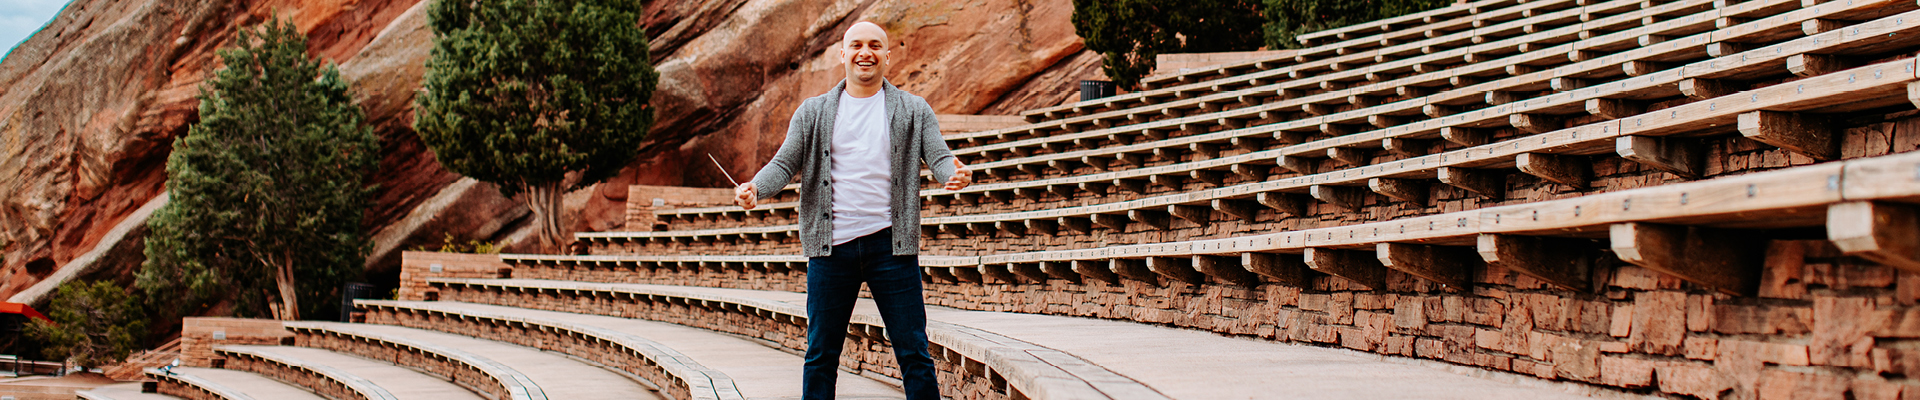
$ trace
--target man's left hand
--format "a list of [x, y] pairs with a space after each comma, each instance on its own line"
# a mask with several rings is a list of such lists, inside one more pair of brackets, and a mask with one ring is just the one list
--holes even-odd
[[951, 191], [956, 190], [960, 190], [968, 186], [973, 182], [972, 173], [970, 169], [956, 158], [953, 162], [956, 168], [955, 172], [946, 182], [944, 188]]

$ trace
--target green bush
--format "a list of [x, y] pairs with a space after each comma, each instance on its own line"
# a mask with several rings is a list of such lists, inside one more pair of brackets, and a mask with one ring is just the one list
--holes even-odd
[[1263, 0], [1265, 43], [1268, 48], [1275, 49], [1304, 47], [1296, 40], [1297, 35], [1342, 27], [1439, 8], [1451, 3], [1447, 0]]
[[81, 366], [93, 367], [120, 362], [134, 351], [143, 348], [141, 343], [151, 318], [139, 296], [109, 281], [97, 281], [90, 283], [74, 281], [60, 286], [48, 305], [47, 314], [54, 324], [35, 319], [27, 328], [27, 336], [45, 345], [41, 350], [42, 356], [64, 359]]
[[1158, 54], [1171, 53], [1196, 53], [1255, 50], [1262, 45], [1261, 17], [1258, 0], [1073, 0], [1075, 9], [1072, 19], [1076, 32], [1084, 41], [1088, 49], [1103, 54], [1105, 74], [1120, 87], [1135, 89], [1141, 79], [1153, 72]]

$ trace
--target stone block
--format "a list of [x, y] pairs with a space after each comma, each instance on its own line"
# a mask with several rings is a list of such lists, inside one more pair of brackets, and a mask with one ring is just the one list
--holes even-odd
[[1607, 333], [1614, 337], [1628, 337], [1631, 332], [1635, 305], [1633, 304], [1622, 304], [1614, 307], [1612, 311], [1611, 322]]
[[1515, 354], [1528, 354], [1530, 349], [1529, 343], [1530, 335], [1533, 331], [1532, 313], [1528, 308], [1516, 307], [1511, 309], [1505, 318], [1501, 330], [1501, 345], [1500, 350]]
[[1891, 316], [1891, 311], [1876, 310], [1871, 299], [1850, 297], [1846, 298], [1816, 297], [1813, 313], [1813, 332], [1809, 339], [1809, 354], [1812, 364], [1848, 367], [1867, 367], [1871, 365], [1868, 354], [1875, 341], [1867, 334], [1885, 327]]
[[1757, 388], [1759, 400], [1848, 400], [1846, 394], [1850, 382], [1848, 378], [1815, 373], [1805, 373], [1780, 370], [1768, 370], [1763, 372]]
[[1428, 323], [1425, 304], [1426, 298], [1403, 296], [1396, 301], [1393, 313], [1394, 321], [1394, 327], [1417, 332], [1425, 329]]
[[1810, 332], [1812, 323], [1812, 309], [1805, 307], [1737, 305], [1722, 303], [1713, 305], [1712, 332], [1728, 334], [1798, 335]]
[[1761, 297], [1789, 299], [1803, 299], [1807, 294], [1806, 283], [1803, 277], [1805, 243], [1800, 241], [1776, 240], [1770, 242], [1765, 255], [1761, 281], [1757, 294]]
[[1655, 362], [1650, 360], [1620, 357], [1607, 356], [1600, 359], [1601, 383], [1608, 385], [1630, 388], [1646, 387], [1652, 384]]
[[1743, 359], [1752, 359], [1769, 364], [1793, 366], [1802, 366], [1809, 365], [1807, 346], [1794, 344], [1763, 342], [1723, 338], [1717, 341], [1716, 348], [1716, 361], [1725, 361], [1730, 355]]
[[1687, 330], [1691, 332], [1705, 332], [1712, 326], [1713, 304], [1714, 297], [1712, 295], [1688, 294], [1686, 300], [1686, 314]]
[[1597, 380], [1601, 374], [1600, 365], [1600, 352], [1598, 344], [1594, 342], [1581, 340], [1564, 340], [1555, 344], [1551, 351], [1551, 357], [1555, 375], [1564, 378], [1592, 382]]
[[1654, 290], [1659, 288], [1659, 278], [1662, 274], [1656, 271], [1629, 265], [1624, 265], [1616, 268], [1610, 285], [1618, 288], [1645, 290]]
[[1635, 351], [1661, 355], [1679, 355], [1687, 321], [1685, 308], [1686, 294], [1675, 292], [1659, 291], [1636, 293], [1628, 343]]
[[1691, 337], [1686, 337], [1683, 346], [1684, 356], [1689, 359], [1712, 361], [1717, 351], [1718, 340], [1713, 338]]
[[1722, 393], [1732, 390], [1734, 383], [1721, 374], [1716, 372], [1711, 365], [1677, 362], [1669, 362], [1656, 365], [1655, 369], [1660, 390], [1666, 393], [1686, 395], [1701, 399], [1720, 399]]

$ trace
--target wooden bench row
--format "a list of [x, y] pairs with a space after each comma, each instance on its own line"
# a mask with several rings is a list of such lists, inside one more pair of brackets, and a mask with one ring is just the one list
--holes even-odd
[[[926, 333], [936, 362], [952, 364], [954, 370], [969, 375], [992, 378], [997, 390], [1003, 390], [1012, 398], [1055, 399], [1165, 399], [1162, 395], [1135, 381], [1070, 355], [997, 334], [929, 320]], [[807, 318], [803, 304], [723, 294], [701, 288], [537, 280], [429, 278], [428, 283], [446, 293], [445, 298], [484, 303], [520, 306], [527, 303], [504, 294], [521, 294], [593, 300], [593, 305], [608, 301], [624, 302], [670, 303], [707, 311], [763, 320], [761, 331], [778, 330], [777, 325], [803, 333]], [[848, 327], [850, 335], [885, 343], [885, 324], [878, 315], [855, 313]], [[633, 317], [612, 309], [573, 311], [615, 316]], [[679, 317], [717, 323], [725, 323], [736, 318], [703, 318], [684, 314]], [[801, 346], [801, 342], [783, 343], [788, 346]], [[694, 326], [711, 329], [715, 326]]]
[[594, 361], [645, 379], [673, 399], [745, 399], [732, 378], [658, 342], [634, 335], [603, 328], [526, 316], [506, 315], [470, 310], [437, 307], [431, 302], [417, 302], [378, 300], [355, 300], [354, 307], [371, 312], [408, 316], [394, 318], [397, 325], [461, 334], [468, 332], [507, 329], [530, 332], [540, 332], [485, 339], [507, 342], [568, 354], [574, 357]]
[[[1433, 72], [1454, 64], [1492, 60], [1497, 55], [1512, 53], [1523, 45], [1544, 40], [1560, 42], [1557, 38], [1576, 36], [1588, 29], [1625, 29], [1652, 16], [1691, 13], [1714, 3], [1709, 0], [1689, 0], [1638, 10], [1644, 3], [1636, 0], [1615, 0], [1408, 43], [1222, 79], [1089, 101], [1056, 111], [1043, 111], [1039, 123], [981, 132], [946, 136], [950, 144], [973, 144], [985, 140], [1026, 136], [1041, 137], [1055, 131], [1077, 131], [1081, 126], [1133, 121], [1146, 116], [1198, 108], [1235, 107], [1263, 97], [1298, 97], [1308, 92], [1322, 91], [1339, 94], [1321, 103], [1344, 101], [1349, 94], [1339, 88], [1386, 80], [1395, 75]], [[1218, 94], [1238, 90], [1250, 90], [1224, 97]], [[1612, 14], [1583, 22], [1580, 18]], [[1590, 45], [1607, 45], [1611, 42], [1599, 41]], [[1198, 99], [1193, 98], [1208, 93], [1216, 94]], [[1395, 91], [1389, 86], [1386, 95]]]
[[[977, 256], [923, 256], [923, 265], [932, 279], [961, 283], [1000, 283], [1049, 279], [1205, 283], [1212, 282], [1250, 286], [1273, 282], [1308, 288], [1315, 273], [1337, 276], [1367, 288], [1380, 288], [1386, 270], [1395, 270], [1455, 288], [1468, 285], [1473, 270], [1493, 263], [1571, 290], [1591, 290], [1598, 257], [1613, 257], [1728, 294], [1751, 295], [1756, 288], [1768, 230], [1821, 227], [1842, 252], [1910, 271], [1920, 271], [1920, 248], [1912, 245], [1920, 230], [1920, 151], [1577, 197], [1344, 226], [1215, 239]], [[794, 262], [787, 256], [732, 256], [731, 262]], [[578, 263], [645, 262], [635, 256], [580, 258]], [[541, 262], [563, 263], [560, 257]]]
[[310, 363], [299, 358], [262, 350], [252, 346], [215, 346], [213, 350], [217, 356], [228, 358], [224, 368], [250, 372], [276, 377], [299, 377], [299, 381], [290, 383], [333, 399], [386, 400], [399, 399], [384, 388], [363, 377], [325, 365]]
[[1287, 57], [1231, 63], [1208, 70], [1145, 78], [1141, 81], [1149, 89], [1235, 76], [1236, 72], [1266, 70], [1287, 66], [1293, 63], [1304, 63], [1331, 55], [1347, 55], [1372, 48], [1383, 47], [1447, 35], [1454, 32], [1469, 31], [1491, 25], [1591, 3], [1587, 0], [1550, 0], [1516, 3], [1509, 1], [1484, 1], [1420, 13], [1420, 17], [1408, 20], [1418, 23], [1401, 23], [1398, 28], [1364, 36], [1352, 35], [1338, 42], [1312, 46], [1297, 51]]
[[[1545, 87], [1557, 82], [1576, 94], [1521, 104], [1554, 105], [1554, 112], [1587, 112], [1617, 117], [1635, 112], [1633, 103], [1652, 98], [1677, 96], [1684, 93], [1712, 95], [1710, 88], [1651, 79], [1727, 79], [1730, 72], [1786, 74], [1793, 69], [1783, 63], [1804, 53], [1786, 53], [1777, 48], [1751, 50], [1657, 72], [1639, 71], [1648, 81], [1622, 80], [1616, 83], [1587, 78], [1569, 79], [1564, 77], [1590, 76], [1599, 71], [1646, 70], [1641, 59], [1700, 50], [1694, 43], [1737, 40], [1795, 27], [1793, 20], [1898, 9], [1913, 10], [1912, 2], [1874, 3], [1870, 6], [1846, 5], [1843, 1], [1753, 22], [1713, 39], [1719, 31], [1566, 66], [1474, 85], [1468, 88], [1351, 111], [1239, 129], [1251, 120], [1267, 120], [1308, 104], [1304, 99], [1078, 133], [1022, 140], [964, 149], [957, 153], [1006, 152], [1023, 157], [976, 164], [977, 168], [989, 170], [1057, 159], [1023, 156], [1042, 149], [1088, 148], [1107, 141], [1124, 142], [1130, 139], [1166, 137], [1169, 131], [1205, 132], [1217, 124], [1228, 128], [1219, 143], [1243, 136], [1242, 142], [1268, 139], [1256, 134], [1269, 133], [1282, 143], [1297, 141], [1303, 136], [1344, 133], [1366, 125], [1385, 127], [1390, 131], [1415, 131], [1431, 138], [1447, 125], [1442, 120], [1409, 121], [1424, 114], [1433, 117], [1463, 114], [1482, 116], [1470, 128], [1518, 125], [1526, 130], [1551, 122], [1546, 118], [1513, 121], [1512, 111], [1498, 107], [1527, 100], [1515, 94], [1527, 92], [1514, 88]], [[1854, 35], [1854, 41], [1842, 38], [1853, 31], [1845, 28], [1791, 43], [1810, 51], [1844, 52], [1890, 47], [1906, 40], [1906, 35]], [[1899, 15], [1857, 26], [1893, 34], [1908, 29]], [[1380, 88], [1387, 90], [1419, 84], [1413, 80], [1445, 80], [1450, 72], [1440, 71], [1390, 82]], [[1491, 101], [1490, 106], [1475, 113], [1462, 111], [1461, 103]], [[1732, 85], [1718, 85], [1722, 92]], [[1727, 83], [1699, 81], [1693, 83]]]
[[[400, 365], [438, 376], [476, 391], [484, 398], [499, 400], [540, 400], [548, 398], [544, 391], [523, 373], [489, 358], [462, 350], [400, 337], [340, 328], [344, 324], [291, 321], [285, 323], [287, 329], [295, 334], [296, 341], [301, 346], [327, 349]], [[352, 345], [374, 345], [388, 350], [379, 354], [370, 354]], [[400, 353], [423, 356], [418, 358], [400, 357]]]

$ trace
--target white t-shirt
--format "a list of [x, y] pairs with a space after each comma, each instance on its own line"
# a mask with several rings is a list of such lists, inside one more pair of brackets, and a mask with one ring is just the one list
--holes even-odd
[[889, 128], [883, 91], [867, 98], [856, 98], [842, 91], [833, 132], [831, 152], [832, 199], [833, 203], [833, 245], [838, 245], [892, 226], [890, 203], [890, 154], [892, 134]]

